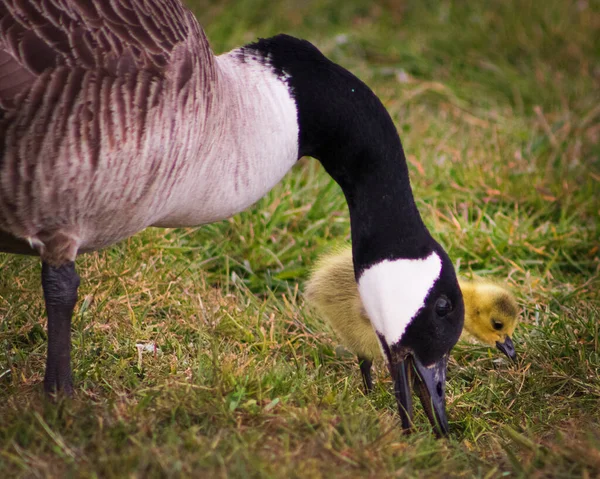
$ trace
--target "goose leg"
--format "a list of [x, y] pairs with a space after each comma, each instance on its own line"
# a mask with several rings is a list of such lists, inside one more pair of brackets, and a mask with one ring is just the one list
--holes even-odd
[[370, 394], [373, 390], [373, 384], [371, 374], [372, 361], [358, 355], [358, 360], [365, 390], [366, 394]]
[[70, 361], [71, 339], [71, 318], [77, 299], [77, 291], [80, 281], [75, 269], [75, 262], [69, 262], [60, 266], [56, 267], [43, 262], [42, 267], [42, 284], [48, 319], [48, 348], [44, 387], [47, 394], [57, 393], [72, 394], [73, 388]]

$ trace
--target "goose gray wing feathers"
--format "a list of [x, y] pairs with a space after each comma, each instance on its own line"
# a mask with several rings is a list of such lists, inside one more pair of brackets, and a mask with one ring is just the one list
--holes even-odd
[[[190, 151], [199, 151], [198, 143], [211, 107], [211, 90], [217, 82], [218, 68], [203, 31], [192, 13], [177, 0], [3, 0], [0, 4], [0, 235], [7, 233], [30, 244], [45, 260], [58, 262], [74, 258], [81, 246], [85, 250], [96, 249], [127, 237], [152, 223], [151, 215], [158, 215], [167, 200], [174, 183], [184, 175]], [[191, 126], [181, 129], [184, 118]]]
[[186, 53], [205, 53], [204, 58], [209, 68], [212, 60], [205, 35], [191, 12], [178, 1], [161, 0], [4, 0], [0, 5], [0, 106], [7, 108], [14, 105], [17, 97], [33, 85], [35, 78], [50, 70], [63, 66], [73, 69], [98, 70], [108, 75], [118, 76], [143, 70], [158, 76], [166, 75], [174, 66], [180, 70], [180, 85], [191, 73], [190, 59], [180, 59]]

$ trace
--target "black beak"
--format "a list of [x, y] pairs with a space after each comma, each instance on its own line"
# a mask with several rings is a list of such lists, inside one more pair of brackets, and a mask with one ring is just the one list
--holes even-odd
[[411, 388], [412, 382], [410, 362], [410, 356], [405, 359], [394, 364], [390, 363], [390, 368], [394, 384], [394, 391], [397, 402], [403, 430], [410, 433], [412, 426], [412, 413], [413, 415]]
[[507, 336], [504, 342], [496, 341], [496, 347], [508, 357], [515, 362], [516, 358], [516, 353], [513, 342], [509, 336]]
[[439, 361], [427, 367], [422, 364], [415, 356], [414, 361], [414, 365], [417, 375], [416, 379], [418, 384], [417, 393], [429, 420], [439, 436], [446, 436], [449, 432], [449, 427], [445, 407], [445, 389], [448, 355], [444, 355]]
[[411, 387], [413, 378], [417, 387], [416, 392], [419, 397], [429, 420], [439, 437], [448, 435], [449, 429], [445, 408], [445, 386], [448, 357], [446, 354], [441, 360], [427, 367], [423, 365], [419, 359], [413, 356], [409, 356], [405, 359], [396, 363], [391, 367], [394, 384], [394, 390], [397, 401], [403, 429], [407, 432], [412, 428], [412, 406]]

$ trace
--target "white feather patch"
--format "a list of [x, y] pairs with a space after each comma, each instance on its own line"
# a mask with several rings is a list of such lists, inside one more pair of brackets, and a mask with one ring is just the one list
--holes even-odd
[[433, 251], [429, 256], [423, 259], [407, 259], [385, 260], [372, 266], [364, 272], [359, 279], [358, 286], [362, 302], [375, 330], [384, 337], [388, 345], [396, 344], [402, 337], [407, 328], [417, 313], [424, 305], [428, 295], [440, 274], [442, 265], [441, 258]]
[[193, 131], [191, 135], [201, 143], [194, 158], [188, 160], [186, 173], [180, 178], [172, 193], [166, 208], [169, 212], [153, 223], [154, 226], [169, 227], [191, 226], [218, 221], [244, 210], [268, 193], [298, 161], [298, 137], [299, 131], [297, 106], [284, 77], [277, 72], [259, 54], [246, 56], [241, 60], [239, 49], [215, 58], [219, 73], [219, 82], [216, 86], [211, 103], [210, 117], [206, 119], [206, 132]]

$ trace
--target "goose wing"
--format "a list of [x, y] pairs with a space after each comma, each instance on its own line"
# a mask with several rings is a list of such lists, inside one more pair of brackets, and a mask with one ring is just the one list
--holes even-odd
[[20, 95], [27, 91], [43, 72], [63, 66], [88, 70], [100, 70], [105, 74], [118, 76], [144, 69], [157, 76], [167, 75], [175, 63], [179, 74], [185, 76], [191, 62], [189, 55], [195, 52], [210, 62], [211, 56], [206, 37], [192, 13], [178, 0], [1, 0], [0, 5], [0, 109], [9, 109], [14, 106]]

